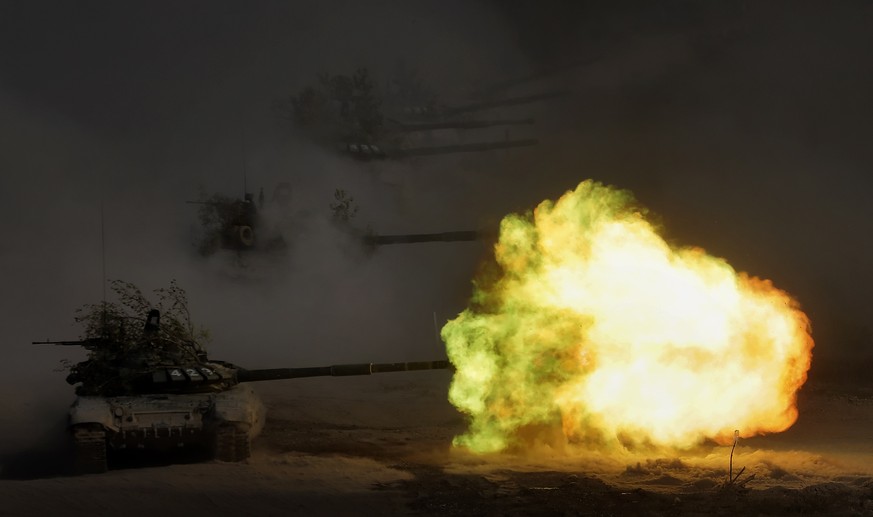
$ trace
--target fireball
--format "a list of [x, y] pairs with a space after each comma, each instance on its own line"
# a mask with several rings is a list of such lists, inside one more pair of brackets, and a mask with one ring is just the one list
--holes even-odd
[[785, 430], [797, 420], [796, 393], [806, 380], [813, 345], [809, 322], [795, 300], [768, 281], [737, 272], [724, 260], [709, 255], [699, 248], [669, 246], [630, 194], [587, 180], [555, 202], [545, 200], [532, 213], [509, 215], [501, 222], [494, 267], [477, 277], [470, 306], [441, 330], [456, 371], [448, 394], [452, 403], [469, 417], [469, 429], [454, 442], [479, 453], [523, 446], [526, 429], [559, 428], [568, 441], [605, 449], [653, 446], [686, 449], [709, 439], [728, 444], [738, 429], [742, 437]]

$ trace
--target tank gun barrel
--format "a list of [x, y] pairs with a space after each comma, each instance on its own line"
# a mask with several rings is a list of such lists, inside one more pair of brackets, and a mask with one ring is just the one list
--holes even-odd
[[445, 360], [432, 361], [389, 363], [370, 363], [346, 364], [316, 367], [260, 369], [250, 370], [241, 369], [236, 373], [238, 382], [252, 382], [325, 376], [351, 376], [370, 375], [376, 373], [381, 373], [443, 369], [449, 369], [449, 362]]
[[106, 342], [108, 340], [101, 338], [90, 338], [81, 340], [59, 341], [48, 340], [40, 341], [32, 341], [31, 344], [45, 344], [63, 346], [80, 346], [98, 344]]
[[601, 56], [598, 55], [581, 59], [564, 64], [545, 68], [537, 72], [508, 79], [504, 81], [495, 83], [480, 90], [474, 93], [475, 96], [482, 98], [488, 97], [494, 95], [499, 92], [505, 90], [527, 83], [543, 79], [577, 68], [590, 65], [600, 60]]
[[188, 204], [202, 205], [213, 206], [224, 206], [231, 205], [235, 203], [253, 203], [253, 199], [246, 198], [241, 200], [240, 199], [227, 201], [198, 201], [186, 200], [185, 203]]
[[539, 141], [535, 139], [526, 139], [510, 140], [493, 141], [467, 144], [459, 144], [440, 146], [409, 148], [400, 148], [384, 149], [376, 145], [353, 143], [346, 144], [342, 149], [353, 157], [360, 160], [380, 160], [401, 159], [410, 157], [471, 152], [479, 152], [537, 145]]
[[399, 149], [389, 152], [389, 157], [394, 158], [403, 158], [417, 156], [422, 156], [471, 152], [475, 152], [522, 147], [537, 145], [539, 142], [535, 139], [519, 139], [517, 140], [510, 140], [440, 146]]
[[484, 120], [471, 120], [467, 121], [461, 120], [434, 122], [408, 123], [404, 122], [397, 122], [401, 131], [408, 132], [426, 131], [444, 129], [475, 129], [492, 127], [497, 126], [524, 125], [530, 125], [534, 123], [534, 118], [525, 118], [523, 119], [506, 119]]
[[436, 233], [414, 234], [380, 235], [367, 235], [363, 237], [364, 244], [370, 246], [375, 246], [395, 244], [407, 244], [433, 242], [442, 242], [475, 241], [485, 238], [485, 232], [473, 230], [467, 231], [455, 231]]
[[447, 107], [442, 112], [443, 115], [448, 116], [477, 111], [498, 107], [518, 105], [532, 103], [538, 101], [551, 99], [567, 95], [568, 91], [554, 91], [522, 96], [480, 102], [454, 107]]

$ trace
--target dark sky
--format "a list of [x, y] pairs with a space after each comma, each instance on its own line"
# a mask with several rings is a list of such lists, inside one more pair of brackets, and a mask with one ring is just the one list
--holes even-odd
[[[47, 393], [66, 404], [70, 391], [54, 368], [67, 351], [30, 347], [31, 339], [76, 337], [73, 309], [101, 297], [100, 205], [104, 211], [107, 275], [156, 289], [175, 277], [190, 293], [196, 318], [213, 330], [215, 354], [249, 365], [416, 359], [443, 353], [433, 339], [433, 312], [443, 321], [463, 309], [472, 275], [488, 247], [472, 244], [381, 250], [370, 258], [350, 257], [338, 247], [325, 213], [335, 187], [347, 188], [361, 204], [360, 221], [384, 232], [444, 231], [492, 224], [509, 211], [528, 209], [589, 177], [630, 190], [660, 218], [671, 241], [704, 248], [794, 294], [812, 319], [818, 364], [840, 360], [870, 366], [873, 209], [870, 199], [873, 121], [873, 4], [867, 1], [490, 2], [220, 1], [6, 1], [0, 2], [0, 184], [2, 194], [0, 268], [7, 276], [0, 309], [4, 315], [4, 378], [16, 384], [34, 409]], [[384, 79], [400, 59], [415, 68], [447, 104], [469, 101], [474, 90], [515, 77], [539, 73], [544, 77], [506, 94], [562, 89], [572, 94], [558, 100], [497, 112], [502, 116], [535, 116], [539, 146], [528, 150], [361, 166], [307, 141], [279, 121], [272, 104], [311, 83], [319, 73], [348, 73], [364, 65]], [[251, 187], [291, 181], [301, 221], [291, 256], [242, 274], [220, 261], [197, 258], [191, 243], [196, 211], [183, 203], [200, 189], [238, 196], [244, 168]]]

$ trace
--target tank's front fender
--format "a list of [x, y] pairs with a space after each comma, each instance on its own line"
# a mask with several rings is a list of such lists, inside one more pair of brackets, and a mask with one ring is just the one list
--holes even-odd
[[98, 397], [78, 397], [70, 408], [69, 419], [69, 425], [73, 426], [81, 424], [99, 424], [109, 430], [117, 432], [119, 429], [114, 420], [110, 403], [106, 399]]

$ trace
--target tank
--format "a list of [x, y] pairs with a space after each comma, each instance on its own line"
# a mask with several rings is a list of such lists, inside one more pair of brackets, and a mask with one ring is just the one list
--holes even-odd
[[195, 341], [173, 339], [174, 331], [162, 331], [159, 310], [151, 310], [142, 329], [142, 338], [135, 343], [108, 335], [79, 341], [40, 341], [33, 344], [78, 345], [90, 350], [89, 359], [72, 366], [66, 382], [76, 386], [76, 398], [69, 410], [69, 430], [75, 446], [75, 468], [78, 473], [97, 473], [107, 471], [109, 452], [136, 449], [161, 451], [195, 447], [219, 461], [236, 462], [249, 458], [252, 440], [261, 432], [265, 419], [265, 409], [250, 383], [307, 377], [365, 375], [377, 373], [445, 369], [449, 367], [448, 361], [344, 364], [328, 366], [295, 368], [245, 369], [223, 361], [210, 360]]

